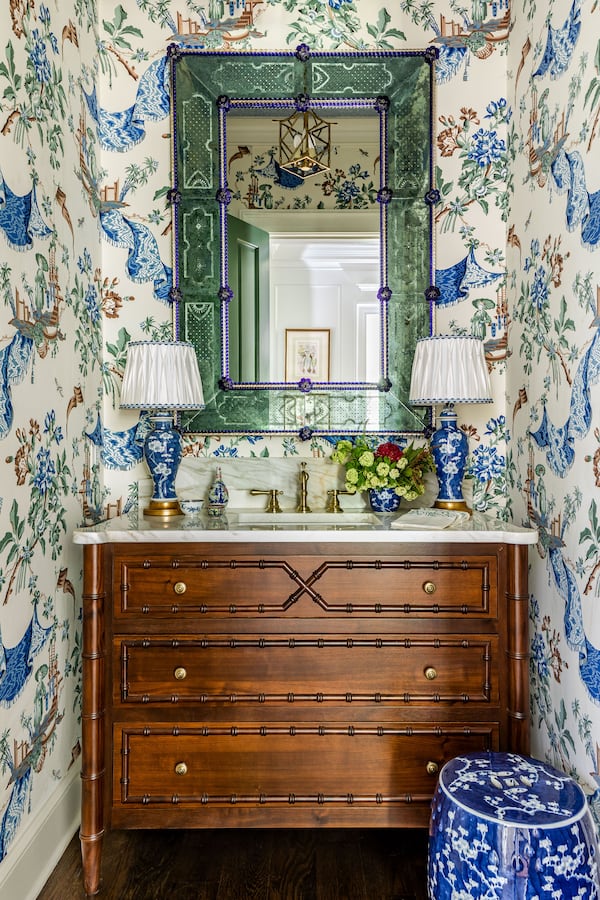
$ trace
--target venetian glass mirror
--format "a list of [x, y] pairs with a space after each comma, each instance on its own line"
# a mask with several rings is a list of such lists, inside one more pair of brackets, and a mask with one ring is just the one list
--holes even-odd
[[436, 51], [312, 52], [303, 44], [294, 52], [224, 52], [170, 47], [173, 130], [173, 222], [175, 257], [173, 294], [177, 337], [191, 341], [197, 352], [207, 408], [187, 415], [182, 426], [191, 432], [299, 432], [302, 437], [349, 432], [407, 433], [421, 431], [422, 423], [407, 403], [414, 344], [431, 330], [429, 297], [433, 289], [432, 206], [437, 196], [432, 184], [432, 101]]

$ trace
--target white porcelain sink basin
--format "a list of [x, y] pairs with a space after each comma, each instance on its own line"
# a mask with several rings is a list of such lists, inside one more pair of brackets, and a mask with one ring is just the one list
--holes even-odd
[[371, 512], [358, 511], [337, 513], [319, 512], [302, 513], [285, 511], [277, 513], [255, 512], [244, 512], [240, 511], [229, 516], [230, 526], [235, 525], [258, 528], [308, 527], [315, 528], [371, 528], [381, 525], [379, 518]]

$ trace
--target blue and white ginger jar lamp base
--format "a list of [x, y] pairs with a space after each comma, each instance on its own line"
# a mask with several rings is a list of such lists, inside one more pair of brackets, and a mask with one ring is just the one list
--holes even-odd
[[448, 405], [442, 411], [439, 417], [441, 427], [431, 436], [430, 447], [435, 464], [439, 487], [438, 495], [434, 505], [439, 508], [471, 512], [462, 494], [462, 483], [464, 476], [468, 451], [468, 441], [466, 435], [458, 427], [456, 413], [452, 405]]
[[183, 515], [176, 493], [175, 481], [182, 455], [182, 438], [178, 430], [174, 427], [173, 416], [168, 413], [149, 416], [153, 427], [144, 441], [144, 456], [153, 481], [153, 493], [148, 507], [144, 509], [144, 515], [166, 517]]

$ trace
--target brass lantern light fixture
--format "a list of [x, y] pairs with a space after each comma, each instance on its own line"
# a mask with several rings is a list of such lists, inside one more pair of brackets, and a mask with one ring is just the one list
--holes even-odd
[[311, 106], [310, 98], [305, 94], [300, 94], [295, 100], [296, 111], [287, 118], [279, 121], [279, 162], [282, 169], [303, 179], [328, 171], [330, 167], [331, 143], [331, 123], [324, 120]]

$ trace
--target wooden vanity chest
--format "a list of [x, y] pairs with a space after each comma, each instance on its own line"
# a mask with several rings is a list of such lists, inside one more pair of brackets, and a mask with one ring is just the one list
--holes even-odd
[[83, 750], [82, 848], [86, 891], [93, 894], [99, 887], [102, 837], [106, 828], [331, 827], [382, 827], [425, 826], [440, 767], [458, 753], [488, 748], [529, 752], [527, 543], [463, 541], [406, 542], [384, 531], [379, 540], [323, 540], [321, 531], [314, 541], [251, 539], [172, 540], [101, 541], [84, 543]]

